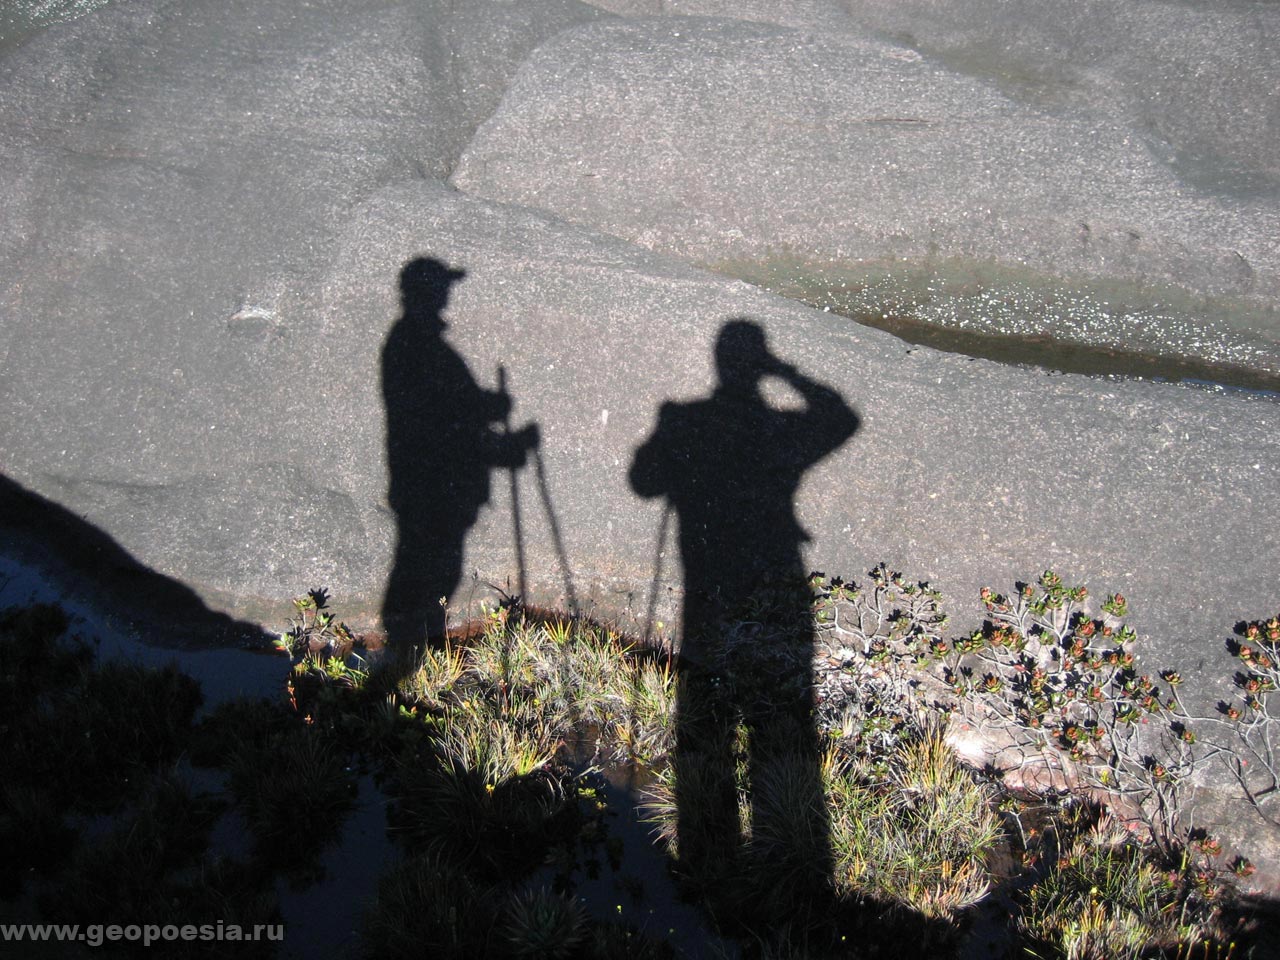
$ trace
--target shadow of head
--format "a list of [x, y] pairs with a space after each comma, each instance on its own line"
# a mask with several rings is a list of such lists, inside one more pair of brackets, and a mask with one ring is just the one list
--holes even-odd
[[715, 363], [720, 385], [729, 390], [751, 389], [779, 363], [770, 352], [765, 331], [758, 323], [742, 318], [734, 318], [723, 325], [717, 338], [714, 350]]
[[433, 258], [420, 257], [407, 262], [401, 271], [399, 283], [403, 310], [406, 317], [429, 321], [442, 328], [446, 325], [440, 315], [448, 301], [451, 286], [466, 277], [466, 271], [453, 269], [441, 261]]

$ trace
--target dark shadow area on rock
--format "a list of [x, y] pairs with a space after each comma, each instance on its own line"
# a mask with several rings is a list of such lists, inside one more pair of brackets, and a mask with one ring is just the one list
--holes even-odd
[[50, 572], [57, 578], [84, 584], [95, 604], [116, 614], [139, 630], [146, 630], [148, 641], [179, 645], [192, 642], [223, 644], [233, 642], [262, 642], [267, 637], [260, 626], [210, 609], [191, 587], [142, 563], [107, 533], [57, 503], [0, 474], [0, 546], [16, 558]]
[[453, 600], [462, 577], [464, 541], [481, 508], [490, 499], [492, 469], [519, 469], [538, 442], [538, 428], [531, 424], [514, 433], [506, 427], [513, 401], [504, 389], [490, 390], [480, 387], [463, 357], [443, 337], [447, 326], [444, 316], [452, 287], [466, 274], [432, 258], [418, 258], [405, 263], [399, 281], [403, 313], [392, 326], [381, 352], [381, 384], [386, 416], [386, 449], [389, 478], [388, 500], [397, 518], [396, 548], [382, 607], [382, 619], [392, 661], [406, 670], [428, 640], [442, 637], [447, 627], [443, 599]]
[[[794, 511], [795, 494], [806, 472], [853, 436], [860, 420], [838, 392], [808, 377], [770, 352], [764, 330], [755, 322], [737, 318], [723, 325], [714, 348], [718, 382], [709, 397], [686, 403], [664, 403], [653, 433], [635, 453], [629, 476], [633, 490], [643, 497], [663, 497], [676, 519], [684, 576], [675, 766], [678, 858], [682, 872], [707, 893], [722, 886], [724, 878], [755, 873], [786, 893], [789, 904], [808, 902], [818, 911], [828, 904], [831, 869], [828, 816], [821, 774], [821, 750], [813, 718], [811, 597], [800, 547], [808, 538]], [[767, 401], [762, 388], [769, 379], [785, 384], [798, 402], [779, 409]], [[750, 797], [750, 840], [746, 835], [739, 808], [739, 761], [745, 761], [745, 794]], [[734, 910], [758, 912], [758, 907], [741, 903]]]

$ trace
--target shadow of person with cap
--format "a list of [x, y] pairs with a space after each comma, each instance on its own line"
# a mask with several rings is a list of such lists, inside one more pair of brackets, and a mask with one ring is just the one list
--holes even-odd
[[452, 286], [467, 275], [433, 258], [417, 258], [404, 265], [399, 280], [403, 313], [390, 330], [381, 352], [381, 383], [386, 415], [386, 450], [389, 475], [388, 501], [397, 518], [396, 550], [381, 610], [391, 656], [400, 663], [409, 665], [428, 639], [443, 637], [446, 627], [442, 598], [452, 598], [461, 579], [465, 536], [490, 496], [490, 470], [496, 467], [519, 468], [539, 441], [538, 427], [531, 423], [516, 433], [494, 428], [508, 417], [512, 404], [507, 392], [484, 389], [476, 382], [462, 356], [442, 338], [447, 326], [443, 316]]
[[[628, 479], [641, 497], [665, 497], [676, 516], [684, 577], [675, 757], [678, 855], [683, 873], [714, 888], [718, 878], [760, 865], [773, 883], [791, 885], [799, 898], [827, 890], [831, 862], [819, 743], [813, 717], [812, 663], [814, 647], [810, 593], [800, 547], [809, 539], [794, 512], [795, 494], [807, 470], [852, 437], [860, 420], [836, 391], [809, 378], [771, 353], [762, 327], [740, 317], [723, 325], [714, 348], [718, 383], [709, 397], [686, 403], [663, 403], [652, 435], [636, 450]], [[738, 757], [745, 759], [750, 812], [750, 844], [745, 841], [739, 809]], [[776, 408], [767, 401], [762, 384], [771, 379], [783, 382], [798, 403]]]

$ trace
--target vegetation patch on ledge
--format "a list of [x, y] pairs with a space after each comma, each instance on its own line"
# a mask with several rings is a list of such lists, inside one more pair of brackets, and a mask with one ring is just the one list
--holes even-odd
[[[1273, 925], [1240, 891], [1254, 865], [1196, 826], [1188, 802], [1199, 770], [1218, 763], [1262, 816], [1271, 819], [1278, 784], [1271, 699], [1280, 681], [1280, 618], [1242, 625], [1228, 648], [1241, 667], [1213, 716], [1192, 715], [1177, 671], [1143, 671], [1123, 596], [1107, 596], [1093, 610], [1088, 592], [1048, 573], [1005, 594], [983, 590], [984, 626], [967, 637], [949, 636], [939, 593], [879, 566], [861, 583], [815, 575], [804, 585], [778, 583], [726, 607], [716, 641], [696, 663], [593, 622], [527, 609], [513, 597], [460, 634], [405, 657], [360, 658], [360, 640], [331, 612], [323, 589], [300, 597], [278, 647], [291, 658], [279, 701], [229, 700], [196, 720], [200, 691], [183, 673], [98, 665], [55, 607], [8, 611], [0, 622], [4, 734], [17, 752], [4, 792], [5, 898], [47, 922], [278, 921], [277, 881], [305, 891], [323, 875], [323, 853], [341, 839], [360, 774], [371, 774], [389, 802], [388, 828], [401, 856], [366, 900], [359, 944], [365, 956], [516, 957], [663, 957], [711, 951], [727, 956], [895, 957], [906, 935], [928, 956], [1245, 958], [1258, 955]], [[627, 868], [620, 804], [639, 805], [679, 892], [702, 911], [707, 943], [682, 942], [647, 904], [646, 882]], [[227, 851], [212, 839], [227, 822], [241, 824], [247, 842]], [[644, 789], [621, 798], [608, 779], [624, 768]], [[188, 783], [191, 766], [211, 770], [215, 787], [199, 792]], [[796, 623], [795, 589], [811, 598], [811, 615]], [[615, 884], [605, 909], [596, 882], [606, 873]], [[269, 957], [276, 944], [264, 940], [252, 952]]]

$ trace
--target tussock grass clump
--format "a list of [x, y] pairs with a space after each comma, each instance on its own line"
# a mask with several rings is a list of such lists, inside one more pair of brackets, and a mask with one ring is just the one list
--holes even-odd
[[464, 869], [438, 857], [416, 856], [405, 860], [385, 875], [379, 883], [376, 896], [365, 913], [362, 928], [362, 949], [365, 956], [373, 958], [422, 956], [442, 960], [469, 960], [490, 955], [490, 940], [496, 913], [491, 890], [475, 884]]
[[[994, 881], [987, 862], [1002, 835], [991, 789], [957, 760], [935, 730], [902, 746], [888, 758], [889, 778], [881, 778], [866, 761], [832, 748], [818, 764], [826, 816], [814, 816], [811, 764], [801, 756], [781, 754], [758, 766], [757, 776], [748, 784], [746, 760], [727, 770], [694, 758], [667, 767], [647, 794], [646, 811], [676, 858], [681, 857], [681, 830], [696, 831], [702, 822], [723, 814], [714, 804], [700, 815], [689, 803], [735, 790], [737, 827], [743, 830], [747, 862], [763, 865], [758, 881], [770, 900], [815, 887], [806, 876], [818, 865], [829, 866], [831, 889], [837, 899], [850, 902], [872, 901], [934, 920], [953, 920], [986, 897]], [[815, 825], [828, 825], [829, 836], [815, 835]], [[728, 863], [733, 851], [725, 851], [721, 858]]]
[[261, 861], [304, 877], [315, 877], [320, 850], [340, 833], [342, 822], [353, 806], [356, 789], [353, 774], [343, 758], [312, 729], [297, 726], [285, 732], [267, 736], [256, 742], [241, 742], [227, 760], [228, 784], [236, 805], [253, 835], [255, 852]]
[[552, 751], [549, 744], [488, 716], [480, 710], [461, 708], [445, 722], [434, 747], [437, 756], [402, 762], [397, 772], [397, 809], [393, 818], [393, 828], [410, 849], [456, 864], [487, 878], [525, 869], [540, 861], [554, 829], [554, 819], [566, 810], [573, 787], [550, 766]]
[[512, 957], [542, 960], [567, 960], [584, 939], [588, 928], [588, 919], [582, 906], [574, 900], [547, 890], [539, 889], [513, 897], [507, 904], [500, 926], [500, 935]]
[[630, 759], [651, 765], [675, 750], [676, 724], [677, 675], [670, 658], [651, 657], [628, 664], [625, 691], [627, 710], [616, 726], [614, 732], [618, 740], [618, 748], [614, 754], [621, 759]]
[[958, 762], [936, 730], [904, 746], [888, 758], [889, 780], [868, 777], [865, 763], [832, 754], [823, 767], [832, 814], [831, 831], [836, 890], [841, 894], [859, 898], [868, 897], [910, 908], [929, 918], [952, 918], [985, 898], [993, 882], [986, 863], [1001, 835], [991, 790]]
[[441, 647], [427, 647], [415, 667], [399, 684], [399, 693], [406, 700], [434, 711], [443, 710], [449, 697], [463, 678], [467, 669], [466, 656], [462, 649], [449, 643]]
[[[482, 630], [428, 649], [397, 684], [393, 696], [396, 723], [416, 725], [421, 737], [400, 737], [403, 747], [388, 766], [392, 832], [409, 853], [409, 863], [387, 879], [366, 924], [366, 948], [370, 955], [402, 955], [398, 916], [438, 956], [556, 957], [665, 956], [662, 946], [625, 927], [591, 921], [570, 893], [579, 873], [594, 875], [609, 852], [606, 802], [593, 763], [604, 757], [665, 754], [673, 741], [674, 670], [653, 656], [637, 654], [617, 633], [595, 623], [536, 615], [506, 606], [489, 614]], [[442, 883], [467, 892], [464, 900], [442, 895], [446, 910], [422, 904]], [[551, 888], [540, 874], [555, 870]]]
[[222, 702], [205, 714], [195, 728], [188, 748], [189, 756], [193, 764], [206, 767], [224, 767], [239, 750], [261, 744], [265, 740], [284, 737], [301, 725], [299, 717], [285, 704], [260, 698], [240, 697]]
[[1018, 924], [1038, 955], [1083, 960], [1136, 960], [1159, 950], [1170, 955], [1181, 945], [1216, 939], [1220, 932], [1211, 922], [1208, 906], [1187, 892], [1177, 871], [1162, 870], [1129, 832], [1105, 814], [1095, 827], [1074, 840], [1049, 872], [1030, 889]]
[[744, 791], [745, 767], [724, 751], [716, 750], [684, 751], [659, 769], [642, 797], [646, 821], [653, 825], [654, 834], [685, 873], [706, 870], [729, 875], [738, 869], [737, 860], [742, 839], [749, 834], [750, 799]]
[[494, 735], [508, 736], [500, 731], [508, 727], [520, 729], [523, 738], [511, 744], [533, 741], [549, 745], [552, 754], [559, 743], [594, 738], [600, 756], [656, 761], [674, 748], [676, 677], [670, 658], [634, 648], [615, 632], [596, 624], [580, 620], [528, 616], [505, 607], [490, 614], [481, 630], [462, 644], [451, 643], [426, 649], [414, 667], [397, 685], [396, 696], [411, 710], [446, 721], [441, 729], [456, 730], [464, 715], [490, 718]]
[[567, 960], [667, 960], [676, 955], [670, 945], [622, 923], [593, 921], [577, 899], [539, 884], [528, 885], [478, 882], [471, 872], [441, 857], [417, 856], [404, 860], [383, 877], [362, 923], [362, 955], [371, 958], [422, 956], [442, 960], [473, 960], [477, 958], [531, 958]]
[[624, 713], [630, 684], [630, 650], [616, 634], [592, 624], [569, 620], [513, 618], [505, 612], [490, 619], [489, 626], [466, 650], [467, 679], [472, 686], [467, 695], [501, 699], [507, 709], [562, 734], [590, 725], [603, 730], [618, 722]]
[[773, 883], [792, 889], [819, 890], [830, 878], [831, 858], [827, 826], [830, 818], [826, 794], [814, 780], [815, 770], [807, 758], [793, 754], [781, 754], [764, 763], [757, 763], [758, 771], [751, 784], [750, 804], [745, 803], [746, 795], [740, 794], [739, 818], [747, 832], [745, 854], [748, 862], [765, 865]]

